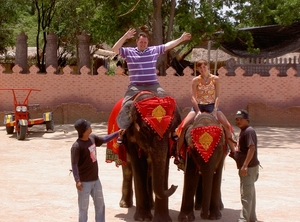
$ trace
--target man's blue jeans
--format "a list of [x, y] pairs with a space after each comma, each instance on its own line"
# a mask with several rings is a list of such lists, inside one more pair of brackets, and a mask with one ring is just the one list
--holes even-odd
[[98, 179], [99, 180], [88, 182], [82, 182], [83, 188], [81, 191], [77, 190], [78, 194], [79, 217], [78, 221], [81, 222], [87, 222], [88, 218], [89, 197], [91, 195], [93, 199], [95, 208], [95, 221], [98, 222], [105, 222], [105, 207], [103, 194], [102, 190], [102, 186], [100, 180]]

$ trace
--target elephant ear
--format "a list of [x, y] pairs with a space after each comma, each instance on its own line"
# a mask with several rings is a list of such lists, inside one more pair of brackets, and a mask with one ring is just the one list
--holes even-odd
[[199, 127], [191, 129], [191, 136], [194, 147], [204, 160], [206, 162], [208, 162], [210, 157], [212, 156], [213, 152], [217, 146], [220, 142], [222, 135], [222, 128], [217, 126], [202, 126], [204, 127]]

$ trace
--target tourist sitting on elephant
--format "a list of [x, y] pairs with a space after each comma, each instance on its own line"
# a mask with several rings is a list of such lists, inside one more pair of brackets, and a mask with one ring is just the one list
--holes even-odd
[[229, 144], [231, 152], [229, 155], [233, 157], [234, 155], [236, 143], [232, 136], [232, 129], [230, 124], [225, 116], [219, 109], [220, 81], [219, 77], [215, 75], [210, 74], [209, 66], [206, 60], [201, 59], [200, 61], [196, 62], [196, 70], [201, 74], [192, 79], [192, 89], [191, 87], [192, 98], [191, 99], [193, 107], [189, 113], [183, 121], [182, 128], [177, 144], [177, 157], [179, 156], [179, 152], [184, 142], [184, 135], [187, 128], [198, 115], [204, 112], [211, 113], [224, 127], [227, 140], [228, 145]]
[[[128, 66], [129, 74], [129, 79], [130, 83], [124, 97], [121, 110], [117, 118], [117, 122], [120, 129], [127, 129], [132, 122], [128, 117], [128, 103], [135, 95], [141, 91], [146, 90], [153, 92], [158, 96], [163, 97], [167, 95], [158, 82], [156, 71], [156, 63], [159, 56], [164, 53], [168, 50], [173, 48], [185, 41], [191, 39], [191, 34], [184, 32], [181, 37], [175, 40], [160, 45], [154, 46], [148, 46], [149, 40], [147, 35], [143, 32], [139, 33], [136, 41], [137, 47], [122, 47], [126, 40], [134, 37], [136, 33], [136, 30], [130, 28], [115, 44], [112, 49], [116, 54], [118, 54], [126, 60]], [[121, 144], [122, 142], [122, 137], [118, 137], [118, 143]], [[174, 132], [174, 136], [176, 135]]]

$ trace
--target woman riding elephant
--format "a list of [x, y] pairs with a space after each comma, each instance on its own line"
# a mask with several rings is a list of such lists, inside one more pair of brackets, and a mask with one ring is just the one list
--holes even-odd
[[196, 116], [204, 112], [212, 114], [223, 126], [225, 130], [226, 140], [229, 146], [231, 151], [230, 156], [234, 157], [236, 142], [232, 136], [232, 128], [226, 117], [219, 108], [220, 82], [219, 77], [214, 75], [210, 74], [209, 65], [206, 60], [201, 59], [201, 60], [195, 63], [197, 73], [200, 73], [200, 75], [194, 78], [193, 77], [191, 88], [191, 99], [193, 106], [191, 110], [184, 120], [182, 127], [182, 131], [183, 133], [179, 135], [177, 146], [177, 150], [178, 154], [183, 144], [184, 138], [184, 133], [187, 128], [193, 121]]
[[221, 214], [220, 210], [224, 207], [221, 198], [221, 187], [222, 171], [225, 155], [226, 157], [226, 151], [225, 138], [222, 127], [212, 114], [203, 113], [197, 116], [194, 122], [186, 131], [185, 138], [188, 148], [186, 155], [184, 181], [184, 186], [180, 213], [178, 217], [178, 221], [195, 221], [194, 208], [194, 198], [199, 181], [200, 175], [202, 176], [202, 189], [201, 218], [204, 219], [216, 220], [221, 218]]

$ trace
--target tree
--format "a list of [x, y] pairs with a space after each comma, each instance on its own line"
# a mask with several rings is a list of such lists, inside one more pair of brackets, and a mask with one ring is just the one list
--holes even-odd
[[[38, 65], [41, 73], [46, 71], [45, 62], [45, 58], [46, 42], [47, 44], [46, 37], [50, 30], [49, 29], [51, 25], [51, 23], [55, 14], [57, 0], [32, 0], [35, 6], [37, 14], [37, 23], [38, 21], [37, 28], [36, 42], [37, 62]], [[42, 41], [42, 51], [40, 54], [40, 41]], [[42, 35], [42, 38], [39, 36]]]
[[[292, 10], [300, 7], [300, 2], [297, 0], [259, 0], [255, 1], [239, 0], [226, 0], [222, 1], [216, 0], [129, 0], [125, 1], [113, 0], [31, 0], [34, 4], [38, 24], [37, 28], [38, 32], [36, 40], [38, 48], [41, 41], [44, 50], [46, 44], [45, 35], [51, 30], [58, 36], [60, 49], [64, 49], [61, 53], [60, 61], [66, 61], [67, 54], [75, 56], [77, 40], [76, 36], [84, 31], [90, 35], [91, 46], [96, 46], [96, 48], [91, 48], [91, 55], [97, 47], [101, 48], [104, 42], [111, 46], [131, 27], [146, 30], [150, 35], [150, 44], [157, 44], [165, 43], [180, 36], [185, 31], [190, 32], [193, 37], [192, 41], [180, 46], [169, 52], [167, 56], [158, 61], [158, 66], [161, 74], [163, 74], [169, 63], [175, 56], [180, 59], [185, 58], [191, 51], [194, 47], [207, 46], [207, 41], [213, 41], [217, 47], [221, 41], [232, 41], [237, 38], [239, 38], [246, 42], [250, 51], [257, 52], [258, 50], [253, 47], [253, 40], [250, 33], [240, 30], [240, 28], [247, 27], [277, 24], [284, 25], [288, 25], [300, 19], [299, 10]], [[22, 3], [26, 9], [28, 12], [29, 3]], [[0, 0], [1, 1], [13, 3], [12, 0], [8, 1]], [[39, 63], [43, 64], [43, 57]], [[42, 38], [38, 36], [42, 33]], [[130, 40], [127, 44], [131, 44]]]
[[14, 46], [16, 41], [13, 35], [15, 33], [13, 32], [17, 25], [18, 17], [19, 16], [18, 11], [20, 10], [19, 5], [19, 0], [13, 1], [15, 0], [0, 0], [0, 6], [1, 4], [0, 10], [0, 14], [3, 16], [0, 16], [0, 53], [4, 53], [7, 51], [7, 47], [12, 46]]

